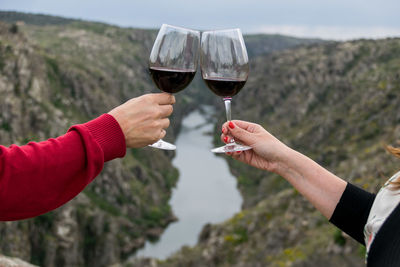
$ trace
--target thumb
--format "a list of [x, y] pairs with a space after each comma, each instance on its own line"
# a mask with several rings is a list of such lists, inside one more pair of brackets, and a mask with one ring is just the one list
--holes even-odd
[[236, 140], [240, 140], [241, 143], [245, 145], [250, 145], [250, 144], [252, 140], [252, 136], [251, 138], [252, 133], [240, 127], [235, 123], [232, 121], [231, 120], [228, 124], [229, 132], [233, 137]]

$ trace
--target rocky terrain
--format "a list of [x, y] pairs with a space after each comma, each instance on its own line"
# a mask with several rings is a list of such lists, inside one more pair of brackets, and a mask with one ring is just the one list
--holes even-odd
[[[147, 58], [157, 31], [114, 27], [110, 25], [47, 16], [7, 12], [0, 12], [0, 143], [6, 146], [14, 143], [22, 145], [30, 141], [38, 141], [64, 134], [72, 124], [85, 122], [108, 111], [124, 101], [147, 92], [156, 91], [149, 78], [147, 71]], [[122, 264], [126, 258], [144, 244], [145, 240], [157, 238], [168, 223], [175, 219], [168, 204], [171, 191], [178, 178], [178, 171], [171, 165], [172, 153], [145, 148], [128, 150], [125, 159], [108, 162], [99, 177], [79, 195], [65, 206], [39, 217], [22, 221], [0, 223], [0, 254], [20, 258], [38, 266], [106, 266]], [[191, 84], [191, 89], [177, 95], [177, 103], [167, 139], [173, 140], [179, 131], [180, 123], [184, 114], [202, 104], [220, 100], [209, 92], [198, 78]], [[277, 50], [301, 44], [301, 39], [279, 37], [282, 45], [270, 36], [249, 37], [252, 56], [259, 56]], [[260, 47], [256, 41], [264, 42]]]
[[[251, 75], [248, 83], [234, 101], [235, 118], [257, 122], [290, 146], [302, 152], [344, 179], [375, 193], [388, 177], [398, 171], [399, 161], [384, 150], [387, 145], [399, 145], [400, 133], [400, 39], [362, 40], [349, 42], [318, 44], [259, 57], [251, 64]], [[333, 266], [364, 266], [364, 248], [328, 223], [302, 196], [280, 177], [251, 168], [229, 159], [232, 172], [237, 176], [240, 189], [244, 198], [243, 211], [221, 225], [207, 225], [202, 232], [197, 246], [184, 248], [166, 261], [152, 261], [153, 266]], [[218, 139], [220, 129], [216, 126], [216, 143]]]
[[[364, 248], [335, 228], [280, 177], [260, 171], [228, 159], [232, 173], [236, 176], [244, 201], [243, 210], [222, 224], [205, 226], [195, 247], [186, 247], [167, 260], [141, 259], [125, 262], [126, 258], [149, 238], [156, 238], [174, 217], [167, 203], [179, 173], [170, 164], [173, 154], [147, 149], [129, 150], [125, 159], [108, 163], [99, 177], [81, 194], [65, 206], [45, 215], [25, 221], [0, 223], [0, 254], [19, 258], [39, 266], [305, 266], [364, 266]], [[233, 100], [233, 117], [259, 123], [291, 147], [307, 155], [336, 174], [372, 192], [376, 192], [381, 184], [398, 169], [399, 161], [385, 151], [385, 145], [397, 145], [400, 138], [400, 39], [362, 40], [347, 42], [325, 42], [273, 36], [247, 36], [246, 41], [251, 59], [251, 74], [245, 88]], [[101, 114], [129, 98], [154, 90], [147, 73], [147, 57], [155, 37], [156, 31], [124, 28], [102, 24], [51, 17], [0, 11], [0, 19], [9, 23], [0, 23], [0, 138], [2, 146], [13, 143], [24, 144], [32, 139], [37, 141], [63, 134], [71, 124], [84, 122]], [[224, 118], [221, 101], [211, 94], [197, 77], [189, 89], [177, 95], [172, 127], [168, 131], [168, 138], [173, 140], [185, 113], [203, 103], [214, 103], [221, 111], [220, 121], [215, 127], [215, 142], [219, 142], [220, 126]]]
[[[154, 33], [137, 30], [127, 30], [122, 33], [118, 32], [118, 28], [100, 25], [92, 29], [90, 24], [75, 24], [68, 26], [31, 26], [0, 23], [0, 136], [2, 145], [8, 145], [12, 143], [23, 144], [29, 141], [38, 141], [64, 134], [71, 125], [84, 122], [98, 116], [130, 98], [152, 90], [152, 86], [146, 75], [144, 68], [149, 45], [154, 37]], [[42, 266], [103, 266], [119, 262], [144, 244], [146, 238], [156, 238], [168, 223], [174, 219], [167, 202], [178, 175], [177, 171], [170, 163], [172, 154], [150, 149], [128, 149], [126, 158], [107, 163], [101, 174], [85, 191], [65, 206], [55, 211], [33, 219], [16, 222], [0, 223], [0, 249], [1, 253], [18, 257]], [[95, 31], [108, 30], [107, 34]], [[173, 139], [173, 129], [169, 137]], [[126, 58], [126, 52], [132, 56]]]
[[17, 258], [2, 256], [0, 254], [0, 266], [3, 267], [38, 267], [35, 265], [33, 265], [24, 261], [20, 260], [22, 259]]

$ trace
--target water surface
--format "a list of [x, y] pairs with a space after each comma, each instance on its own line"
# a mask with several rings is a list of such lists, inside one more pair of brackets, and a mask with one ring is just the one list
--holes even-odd
[[228, 166], [226, 162], [222, 157], [218, 157], [210, 152], [212, 145], [212, 136], [208, 134], [213, 131], [212, 116], [213, 112], [210, 108], [206, 108], [206, 113], [201, 113], [197, 111], [191, 113], [182, 121], [182, 129], [176, 141], [177, 148], [176, 155], [173, 161], [173, 165], [179, 169], [180, 176], [176, 188], [173, 190], [170, 204], [174, 213], [178, 217], [178, 221], [170, 224], [160, 238], [158, 242], [153, 244], [148, 241], [144, 248], [138, 252], [136, 256], [143, 256], [164, 259], [174, 252], [178, 250], [184, 245], [195, 245], [201, 230], [206, 223], [219, 223], [231, 217], [240, 210], [242, 199], [236, 185], [236, 179], [230, 174]]

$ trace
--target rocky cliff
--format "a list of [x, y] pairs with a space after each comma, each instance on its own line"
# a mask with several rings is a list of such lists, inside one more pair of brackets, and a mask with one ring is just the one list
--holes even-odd
[[0, 266], [5, 267], [37, 267], [37, 266], [30, 264], [17, 258], [2, 256], [0, 254]]
[[[155, 35], [152, 31], [124, 30], [109, 26], [79, 22], [61, 26], [40, 26], [0, 24], [0, 135], [2, 146], [14, 143], [22, 145], [29, 141], [38, 141], [64, 134], [71, 125], [87, 121], [107, 111], [130, 98], [152, 90], [152, 86], [146, 74], [146, 55]], [[171, 154], [150, 149], [128, 149], [126, 158], [108, 163], [100, 175], [87, 189], [68, 204], [57, 210], [30, 220], [0, 223], [0, 253], [16, 256], [42, 266], [103, 266], [119, 262], [144, 244], [146, 238], [157, 237], [165, 226], [174, 218], [167, 203], [178, 175], [177, 170], [170, 164]], [[169, 136], [173, 139], [173, 129]]]
[[[0, 11], [0, 19], [9, 23], [0, 23], [0, 139], [2, 145], [23, 144], [29, 141], [39, 141], [65, 133], [70, 125], [84, 122], [101, 114], [132, 97], [155, 90], [147, 74], [147, 59], [156, 31], [121, 28], [103, 24], [52, 17]], [[30, 220], [0, 223], [0, 253], [21, 258], [39, 266], [107, 266], [121, 263], [148, 238], [157, 238], [165, 225], [174, 218], [167, 203], [179, 173], [170, 164], [173, 154], [149, 149], [128, 150], [125, 159], [107, 163], [102, 173], [87, 189], [68, 204], [54, 211]], [[292, 245], [314, 239], [302, 239], [299, 235], [314, 225], [327, 225], [299, 196], [277, 177], [268, 177], [264, 174], [231, 162], [232, 170], [238, 177], [241, 190], [245, 199], [245, 210], [224, 225], [208, 226], [204, 229], [199, 246], [164, 263], [173, 266], [203, 265], [259, 264], [298, 256], [311, 261], [307, 251], [326, 241], [314, 241], [305, 252]], [[249, 53], [253, 57], [251, 79], [239, 97], [244, 102], [234, 101], [234, 117], [266, 123], [274, 133], [280, 133], [285, 141], [298, 148], [307, 143], [306, 139], [297, 142], [291, 127], [283, 127], [289, 122], [308, 130], [313, 121], [303, 122], [292, 102], [280, 102], [286, 99], [297, 100], [301, 109], [309, 85], [315, 85], [314, 72], [322, 77], [331, 77], [326, 57], [335, 61], [337, 44], [298, 49], [268, 56], [271, 51], [296, 46], [311, 41], [279, 36], [279, 40], [270, 36], [247, 36]], [[177, 95], [172, 127], [168, 131], [168, 138], [173, 140], [178, 131], [181, 119], [188, 111], [203, 103], [214, 103], [221, 108], [220, 100], [207, 90], [198, 78], [189, 89]], [[348, 262], [353, 260], [354, 245], [338, 246], [334, 238], [342, 242], [343, 236], [331, 229], [316, 227], [314, 236], [326, 236], [331, 245], [329, 249], [340, 255], [346, 252]], [[275, 232], [268, 245], [274, 253], [264, 255], [266, 241], [260, 237]], [[295, 215], [294, 208], [316, 217], [300, 221]], [[321, 108], [328, 114], [329, 108], [317, 105], [319, 98], [314, 99], [315, 113]], [[314, 260], [323, 262], [325, 253], [317, 253]], [[301, 225], [288, 240], [285, 233]], [[309, 145], [311, 155], [319, 155], [317, 148]], [[310, 57], [312, 61], [305, 70], [303, 64]], [[315, 86], [314, 93], [318, 98], [320, 94]], [[283, 103], [280, 113], [274, 110]], [[290, 98], [292, 91], [298, 94]], [[347, 164], [342, 171], [349, 170]], [[330, 157], [337, 155], [331, 151]], [[266, 217], [269, 223], [264, 225]]]
[[[385, 145], [397, 145], [400, 138], [400, 39], [364, 40], [348, 42], [313, 45], [259, 57], [252, 62], [250, 78], [244, 89], [233, 101], [234, 118], [258, 122], [291, 147], [302, 152], [344, 179], [375, 193], [388, 177], [398, 171], [399, 161], [385, 151]], [[244, 210], [221, 225], [207, 225], [202, 232], [197, 246], [184, 248], [166, 261], [152, 261], [153, 266], [335, 266], [364, 266], [364, 248], [328, 223], [302, 196], [280, 177], [249, 167], [229, 159], [232, 172], [237, 176], [240, 189], [244, 198]], [[220, 142], [219, 137], [220, 126], [216, 126], [216, 142]]]

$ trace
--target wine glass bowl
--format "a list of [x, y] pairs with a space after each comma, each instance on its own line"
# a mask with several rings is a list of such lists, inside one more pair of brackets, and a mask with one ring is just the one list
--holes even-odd
[[[149, 59], [149, 73], [155, 85], [162, 91], [172, 94], [180, 91], [187, 87], [194, 77], [197, 69], [200, 43], [200, 32], [198, 31], [166, 24], [163, 24], [160, 29], [151, 51]], [[176, 146], [161, 140], [160, 140], [150, 146], [157, 148], [169, 150], [175, 150]]]
[[152, 67], [154, 68], [149, 68], [150, 74], [153, 81], [159, 89], [163, 91], [171, 94], [176, 93], [186, 88], [188, 84], [192, 81], [195, 75], [196, 71], [188, 71], [176, 69], [170, 69], [158, 68]]
[[225, 82], [236, 81], [242, 83], [242, 86], [219, 86], [221, 90], [216, 90], [212, 87], [209, 88], [216, 94], [223, 97], [231, 97], [237, 94], [244, 85], [247, 80], [249, 72], [249, 65], [247, 52], [243, 38], [240, 29], [231, 29], [227, 30], [207, 31], [202, 33], [201, 52], [201, 66], [202, 76], [205, 81], [214, 80]]
[[[202, 77], [209, 89], [215, 94], [223, 98], [226, 110], [227, 121], [231, 121], [231, 100], [233, 96], [237, 95], [244, 86], [247, 80], [249, 72], [249, 62], [246, 48], [242, 34], [240, 29], [229, 29], [225, 30], [207, 31], [202, 33], [200, 62]], [[230, 143], [224, 146], [212, 150], [212, 152], [218, 153], [222, 153], [240, 151], [251, 149], [251, 147], [240, 145], [232, 139]]]

